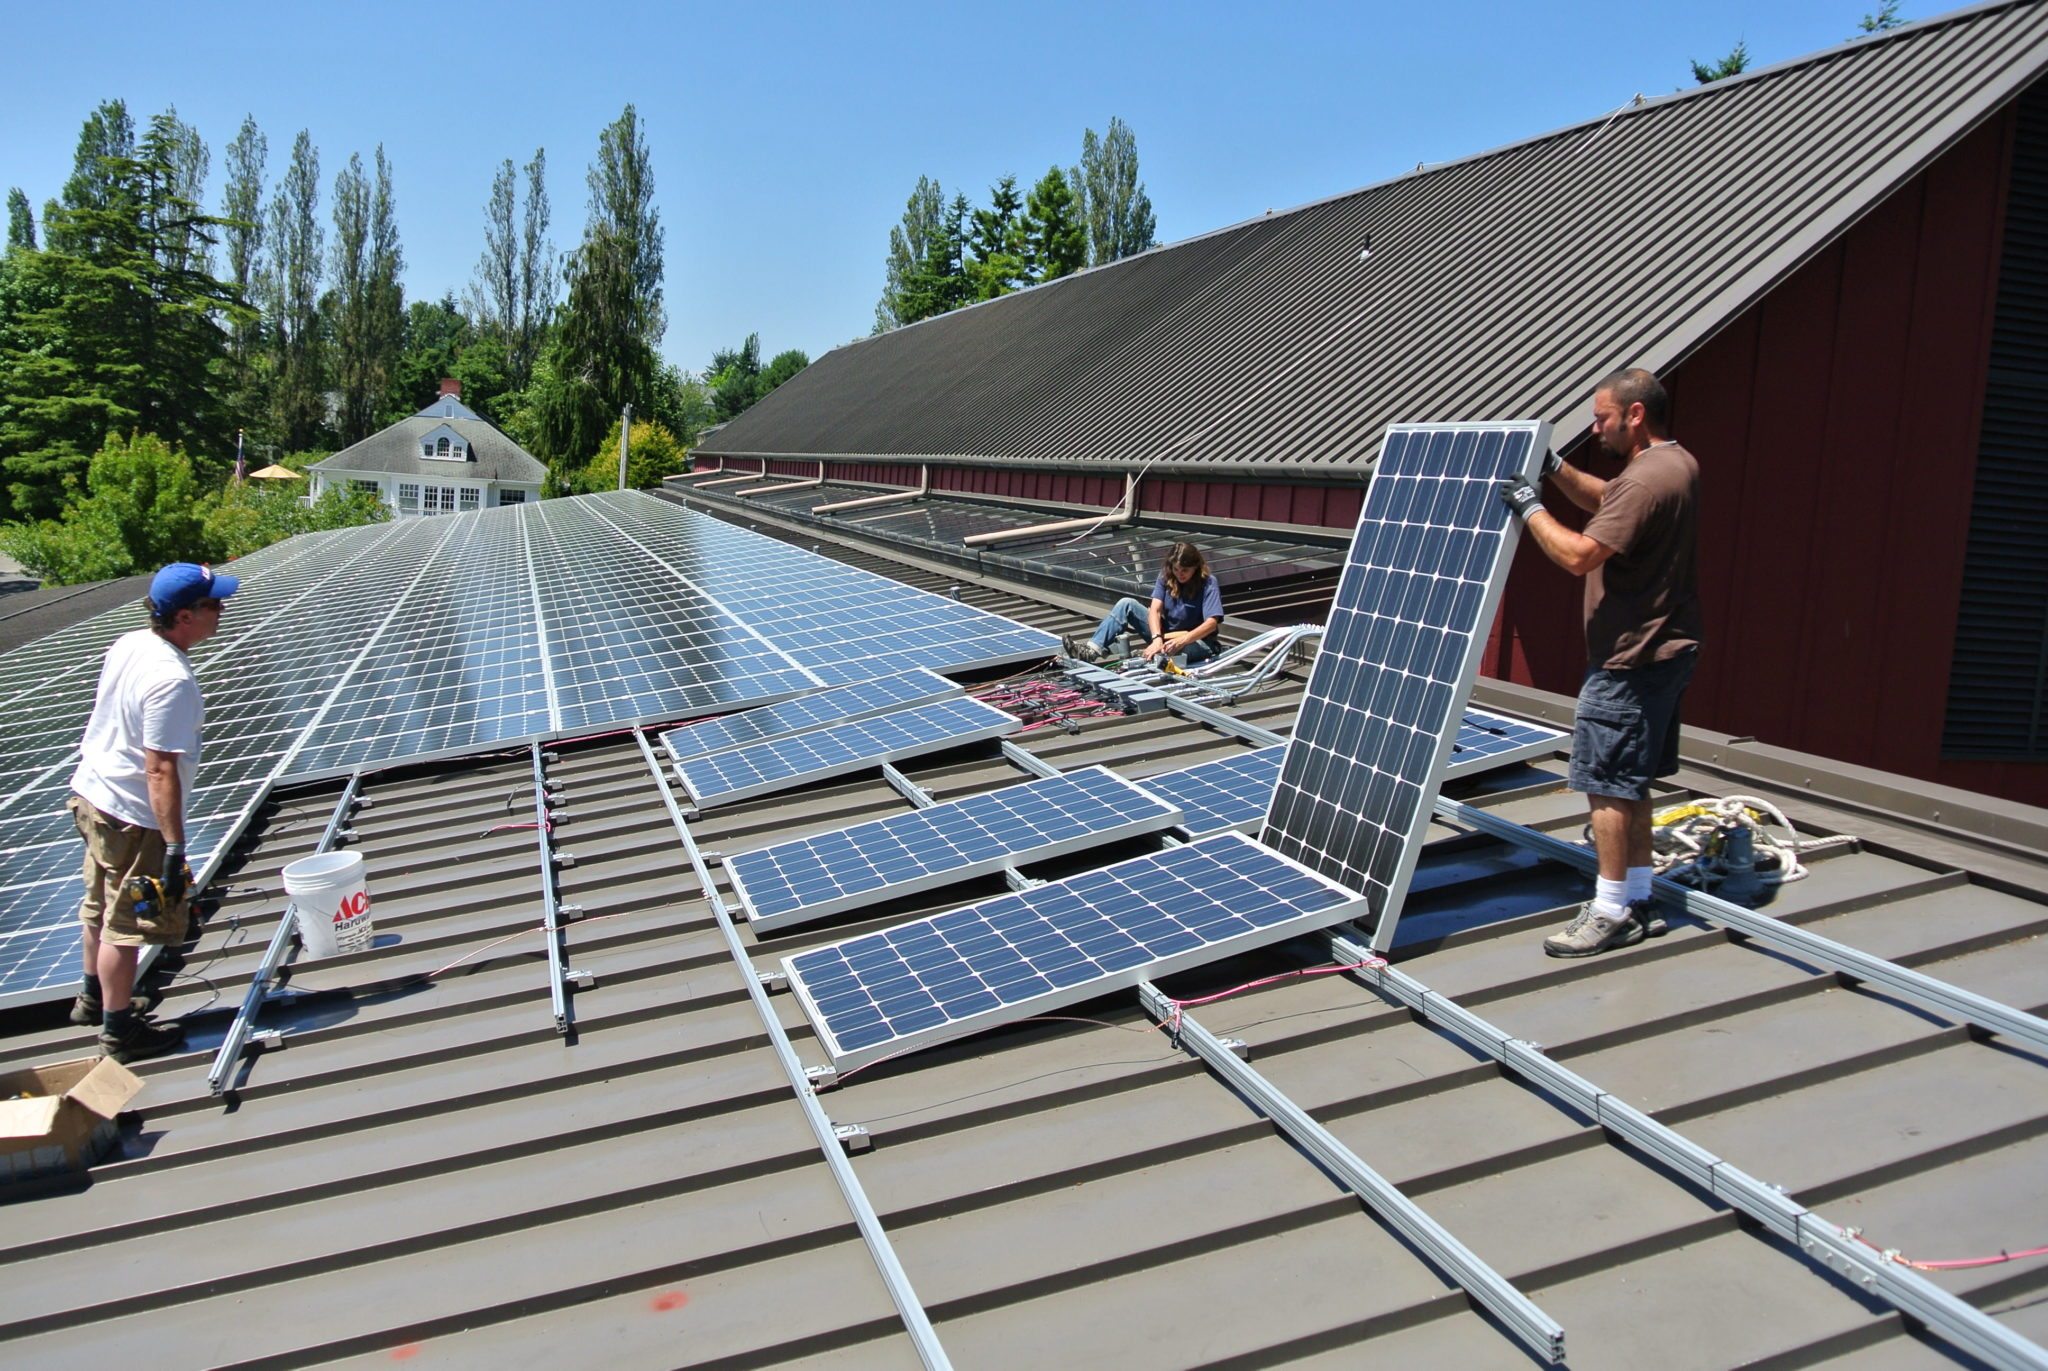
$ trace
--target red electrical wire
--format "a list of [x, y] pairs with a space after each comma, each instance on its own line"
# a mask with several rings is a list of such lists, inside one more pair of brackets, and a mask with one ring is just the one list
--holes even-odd
[[1208, 995], [1166, 1002], [1172, 1009], [1170, 1021], [1173, 1033], [1178, 1033], [1184, 1010], [1212, 1003], [1260, 988], [1294, 979], [1385, 967], [1387, 963], [1384, 958], [1373, 957], [1359, 962], [1298, 969], [1261, 978]]
[[2048, 1245], [2018, 1251], [2002, 1250], [1998, 1255], [1946, 1260], [1917, 1260], [1908, 1258], [1894, 1249], [1881, 1249], [1863, 1237], [1860, 1230], [1852, 1228], [1842, 1230], [1859, 1243], [1876, 1252], [1888, 1261], [1922, 1271], [1938, 1271], [1972, 1269], [2002, 1264], [2013, 1261], [2048, 1256]]

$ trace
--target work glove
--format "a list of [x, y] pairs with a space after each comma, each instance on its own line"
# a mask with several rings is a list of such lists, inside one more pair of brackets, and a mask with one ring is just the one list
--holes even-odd
[[1546, 451], [1541, 470], [1541, 477], [1547, 478], [1555, 474], [1563, 465], [1563, 459], [1554, 451]]
[[1538, 490], [1525, 478], [1519, 476], [1499, 483], [1498, 492], [1503, 502], [1525, 523], [1539, 510], [1543, 508]]
[[166, 901], [174, 905], [184, 901], [189, 891], [192, 880], [192, 873], [185, 856], [185, 847], [183, 843], [168, 843], [165, 848], [162, 870], [161, 881]]

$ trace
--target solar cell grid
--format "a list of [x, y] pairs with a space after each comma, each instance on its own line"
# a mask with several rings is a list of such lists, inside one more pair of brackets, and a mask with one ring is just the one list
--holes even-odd
[[672, 730], [660, 737], [672, 760], [680, 760], [845, 720], [864, 718], [925, 701], [958, 696], [965, 688], [934, 672], [922, 669], [821, 692]]
[[1012, 863], [1039, 861], [1162, 830], [1179, 821], [1180, 810], [1099, 766], [1057, 777], [1040, 779], [727, 858], [726, 870], [749, 920], [758, 928], [790, 927], [997, 871]]
[[1375, 945], [1390, 945], [1402, 899], [1476, 665], [1480, 641], [1494, 611], [1516, 528], [1496, 489], [1509, 476], [1535, 476], [1549, 437], [1547, 424], [1401, 425], [1388, 429], [1261, 837], [1269, 846], [1368, 896], [1376, 918]]
[[963, 698], [937, 701], [866, 720], [856, 720], [678, 762], [677, 773], [699, 809], [753, 797], [926, 753], [999, 738], [1022, 727], [1017, 718], [978, 700]]
[[1229, 830], [1243, 830], [1261, 823], [1269, 807], [1285, 749], [1284, 743], [1242, 752], [1143, 780], [1138, 784], [1184, 810], [1182, 826], [1193, 837]]
[[1359, 896], [1237, 834], [1227, 832], [1016, 894], [1007, 895], [788, 957], [782, 964], [822, 1044], [842, 1071], [1076, 1002], [1354, 917], [1365, 908]]

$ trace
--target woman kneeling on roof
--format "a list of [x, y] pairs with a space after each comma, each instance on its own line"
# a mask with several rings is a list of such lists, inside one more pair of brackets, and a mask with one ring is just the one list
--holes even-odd
[[1175, 543], [1165, 557], [1148, 604], [1133, 597], [1121, 599], [1087, 642], [1069, 644], [1069, 654], [1083, 661], [1100, 662], [1113, 656], [1112, 646], [1120, 633], [1145, 639], [1141, 654], [1147, 660], [1157, 657], [1178, 658], [1189, 666], [1213, 658], [1219, 650], [1216, 638], [1225, 614], [1219, 586], [1200, 550], [1189, 542]]

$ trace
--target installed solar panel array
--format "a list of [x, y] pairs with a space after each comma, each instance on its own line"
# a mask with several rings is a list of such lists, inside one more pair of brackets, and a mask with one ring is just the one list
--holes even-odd
[[1180, 819], [1182, 811], [1100, 766], [1056, 777], [1040, 779], [728, 858], [725, 867], [750, 921], [759, 929], [792, 926], [1001, 870], [1008, 864], [1039, 861], [1170, 828]]
[[1513, 476], [1536, 477], [1549, 438], [1548, 424], [1395, 426], [1389, 430], [1370, 487], [1260, 840], [1369, 898], [1375, 915], [1375, 946], [1389, 947], [1413, 866], [1504, 578], [1513, 516], [1499, 498], [1498, 484]]
[[679, 761], [845, 721], [867, 718], [905, 707], [959, 695], [965, 688], [937, 673], [921, 670], [829, 690], [773, 705], [763, 706], [663, 733], [661, 741], [673, 760]]
[[1403, 426], [1391, 431], [1366, 502], [1295, 734], [1287, 746], [1264, 834], [1302, 857], [1231, 832], [785, 959], [784, 966], [835, 1064], [843, 1070], [1369, 913], [1380, 914], [1380, 933], [1389, 937], [1478, 659], [1478, 640], [1497, 601], [1513, 530], [1495, 487], [1506, 476], [1535, 473], [1549, 428], [1533, 425]]
[[[1051, 635], [808, 553], [635, 491], [305, 536], [241, 560], [234, 569], [244, 580], [215, 638], [192, 655], [207, 701], [206, 745], [191, 806], [193, 855], [228, 842], [271, 785], [581, 731], [715, 712], [923, 667], [968, 669], [1033, 660], [1057, 650]], [[110, 612], [9, 653], [0, 663], [0, 1003], [43, 998], [75, 976], [77, 852], [62, 806], [105, 649], [119, 634], [144, 626], [140, 608]]]

